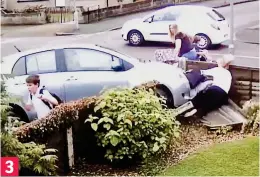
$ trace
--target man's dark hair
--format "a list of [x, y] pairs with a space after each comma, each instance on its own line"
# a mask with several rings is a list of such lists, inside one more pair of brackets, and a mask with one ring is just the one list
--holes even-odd
[[39, 75], [31, 75], [26, 78], [26, 83], [31, 83], [35, 85], [38, 85], [36, 84], [40, 85], [40, 79]]

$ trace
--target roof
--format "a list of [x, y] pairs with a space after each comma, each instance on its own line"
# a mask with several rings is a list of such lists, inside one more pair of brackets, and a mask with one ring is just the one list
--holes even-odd
[[1, 74], [11, 74], [14, 64], [22, 57], [30, 54], [37, 53], [43, 51], [60, 49], [67, 48], [86, 48], [95, 49], [115, 55], [119, 57], [122, 56], [126, 57], [131, 58], [131, 57], [108, 48], [101, 46], [100, 46], [93, 44], [74, 43], [72, 44], [67, 44], [51, 45], [47, 45], [43, 47], [24, 51], [13, 54], [7, 56], [2, 58], [1, 69]]

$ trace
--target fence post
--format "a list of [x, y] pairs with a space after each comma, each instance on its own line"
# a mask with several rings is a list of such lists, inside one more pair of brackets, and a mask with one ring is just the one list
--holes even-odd
[[90, 14], [89, 10], [89, 6], [87, 9], [88, 18], [88, 22], [86, 23], [89, 23], [89, 12]]
[[97, 18], [98, 16], [97, 20], [99, 21], [99, 13], [100, 5], [98, 5], [97, 14]]
[[72, 127], [68, 129], [67, 130], [67, 142], [68, 152], [69, 168], [71, 169], [73, 167], [74, 163], [74, 155], [73, 140], [73, 136]]

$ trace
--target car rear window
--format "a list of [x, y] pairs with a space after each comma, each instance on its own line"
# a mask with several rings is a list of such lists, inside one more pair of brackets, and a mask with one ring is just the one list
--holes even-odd
[[224, 16], [214, 9], [211, 10], [213, 11], [208, 12], [207, 15], [211, 18], [216, 21], [221, 21], [225, 20], [225, 17]]

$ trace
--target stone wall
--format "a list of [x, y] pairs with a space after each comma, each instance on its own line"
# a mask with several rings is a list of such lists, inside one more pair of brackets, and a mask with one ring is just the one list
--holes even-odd
[[1, 19], [1, 25], [37, 25], [46, 24], [46, 17], [45, 13], [21, 13], [17, 14], [18, 13], [14, 14], [2, 14]]
[[102, 8], [94, 10], [90, 10], [89, 8], [82, 7], [82, 12], [83, 20], [79, 22], [81, 23], [88, 23], [110, 17], [128, 14], [131, 13], [138, 12], [146, 10], [149, 10], [157, 8], [166, 6], [171, 5], [174, 3], [174, 0], [142, 0], [144, 1], [133, 2], [135, 3], [123, 4], [106, 8]]
[[[55, 7], [55, 0], [46, 0], [31, 2], [18, 2], [18, 0], [3, 0], [1, 1], [6, 1], [6, 7], [8, 10], [12, 10], [16, 9], [21, 10], [27, 7], [28, 6], [37, 6], [42, 5], [48, 7]], [[76, 6], [81, 6], [88, 7], [92, 9], [97, 9], [99, 5], [99, 8], [103, 8], [107, 7], [107, 0], [76, 0]], [[120, 4], [122, 3], [117, 1], [119, 0], [108, 0], [108, 6], [115, 6]], [[74, 5], [74, 0], [66, 0], [66, 6], [69, 7], [73, 7]], [[123, 0], [122, 4], [132, 3], [134, 1], [132, 0]]]

